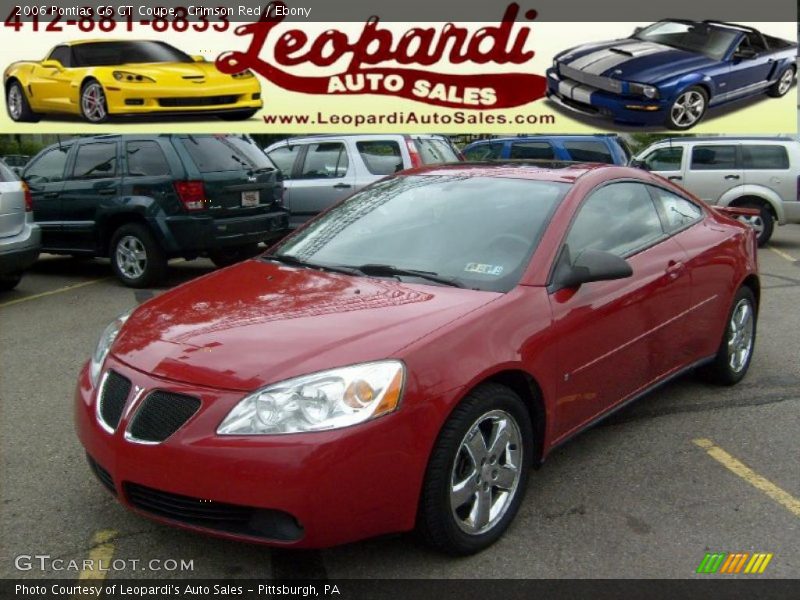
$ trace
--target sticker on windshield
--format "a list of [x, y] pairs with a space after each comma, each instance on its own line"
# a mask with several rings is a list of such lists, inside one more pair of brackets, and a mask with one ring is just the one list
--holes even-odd
[[503, 270], [503, 266], [478, 263], [468, 263], [463, 271], [470, 272], [479, 273], [489, 275], [498, 276], [502, 274]]

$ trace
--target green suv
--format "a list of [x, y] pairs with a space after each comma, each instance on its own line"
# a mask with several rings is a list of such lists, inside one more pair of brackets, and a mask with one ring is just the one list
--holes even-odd
[[258, 243], [275, 241], [288, 229], [288, 212], [282, 207], [283, 183], [279, 170], [248, 136], [236, 135], [104, 135], [76, 139], [47, 147], [29, 162], [21, 176], [30, 188], [35, 219], [42, 231], [42, 252], [58, 254], [109, 257], [116, 276], [128, 287], [150, 287], [164, 278], [168, 258], [206, 256], [222, 267], [257, 253]]

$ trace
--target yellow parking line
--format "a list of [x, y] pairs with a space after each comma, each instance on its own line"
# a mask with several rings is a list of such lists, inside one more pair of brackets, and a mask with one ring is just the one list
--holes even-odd
[[4, 303], [0, 303], [0, 308], [1, 308], [28, 301], [44, 297], [69, 291], [79, 288], [94, 284], [109, 278], [100, 278], [56, 289], [9, 301]]
[[784, 490], [780, 488], [751, 469], [708, 439], [702, 438], [693, 440], [694, 444], [703, 449], [713, 458], [735, 474], [749, 483], [783, 506], [796, 516], [800, 518], [800, 501]]
[[114, 554], [115, 548], [113, 541], [117, 534], [115, 530], [107, 529], [97, 531], [94, 536], [88, 558], [92, 567], [91, 569], [83, 569], [78, 576], [78, 580], [103, 580], [106, 576], [108, 565], [110, 564]]
[[779, 256], [790, 262], [796, 262], [796, 259], [787, 253], [781, 250], [771, 246], [767, 248]]

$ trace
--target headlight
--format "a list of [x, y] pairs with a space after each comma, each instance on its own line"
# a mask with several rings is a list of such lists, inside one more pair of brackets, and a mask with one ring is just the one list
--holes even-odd
[[155, 83], [155, 80], [149, 77], [134, 73], [125, 71], [113, 71], [113, 77], [118, 81], [122, 81], [134, 83]]
[[327, 430], [341, 428], [364, 422], [394, 411], [399, 405], [405, 377], [405, 366], [398, 360], [386, 360], [330, 370], [296, 378], [268, 386], [246, 397], [230, 412], [217, 429], [219, 435], [229, 435], [278, 434]]
[[647, 98], [652, 99], [658, 98], [658, 89], [654, 86], [636, 83], [628, 83], [629, 91], [632, 95], [636, 95], [643, 96]]
[[251, 70], [246, 70], [241, 72], [232, 74], [233, 79], [246, 79], [254, 77], [254, 75]]
[[101, 335], [91, 359], [90, 366], [90, 375], [93, 386], [97, 386], [100, 374], [106, 357], [123, 324], [127, 321], [131, 311], [130, 311], [118, 317], [107, 326]]

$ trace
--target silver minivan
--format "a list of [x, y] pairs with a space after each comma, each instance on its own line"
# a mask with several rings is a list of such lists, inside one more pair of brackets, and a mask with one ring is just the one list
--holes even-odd
[[724, 137], [691, 137], [666, 139], [653, 144], [640, 153], [631, 163], [670, 179], [711, 205], [757, 208], [760, 212], [760, 216], [740, 217], [756, 229], [760, 246], [771, 238], [775, 224], [800, 223], [800, 202], [798, 198], [798, 186], [800, 175], [800, 143], [797, 139], [787, 138], [722, 136]]
[[12, 290], [19, 282], [23, 271], [37, 260], [40, 250], [40, 227], [34, 223], [31, 198], [26, 186], [12, 170], [0, 160], [0, 291]]
[[438, 135], [423, 135], [376, 134], [372, 135], [325, 135], [290, 138], [271, 145], [264, 150], [282, 172], [284, 179], [284, 207], [290, 211], [289, 225], [292, 230], [345, 197], [375, 181], [404, 169], [461, 160], [461, 155], [448, 138]]

